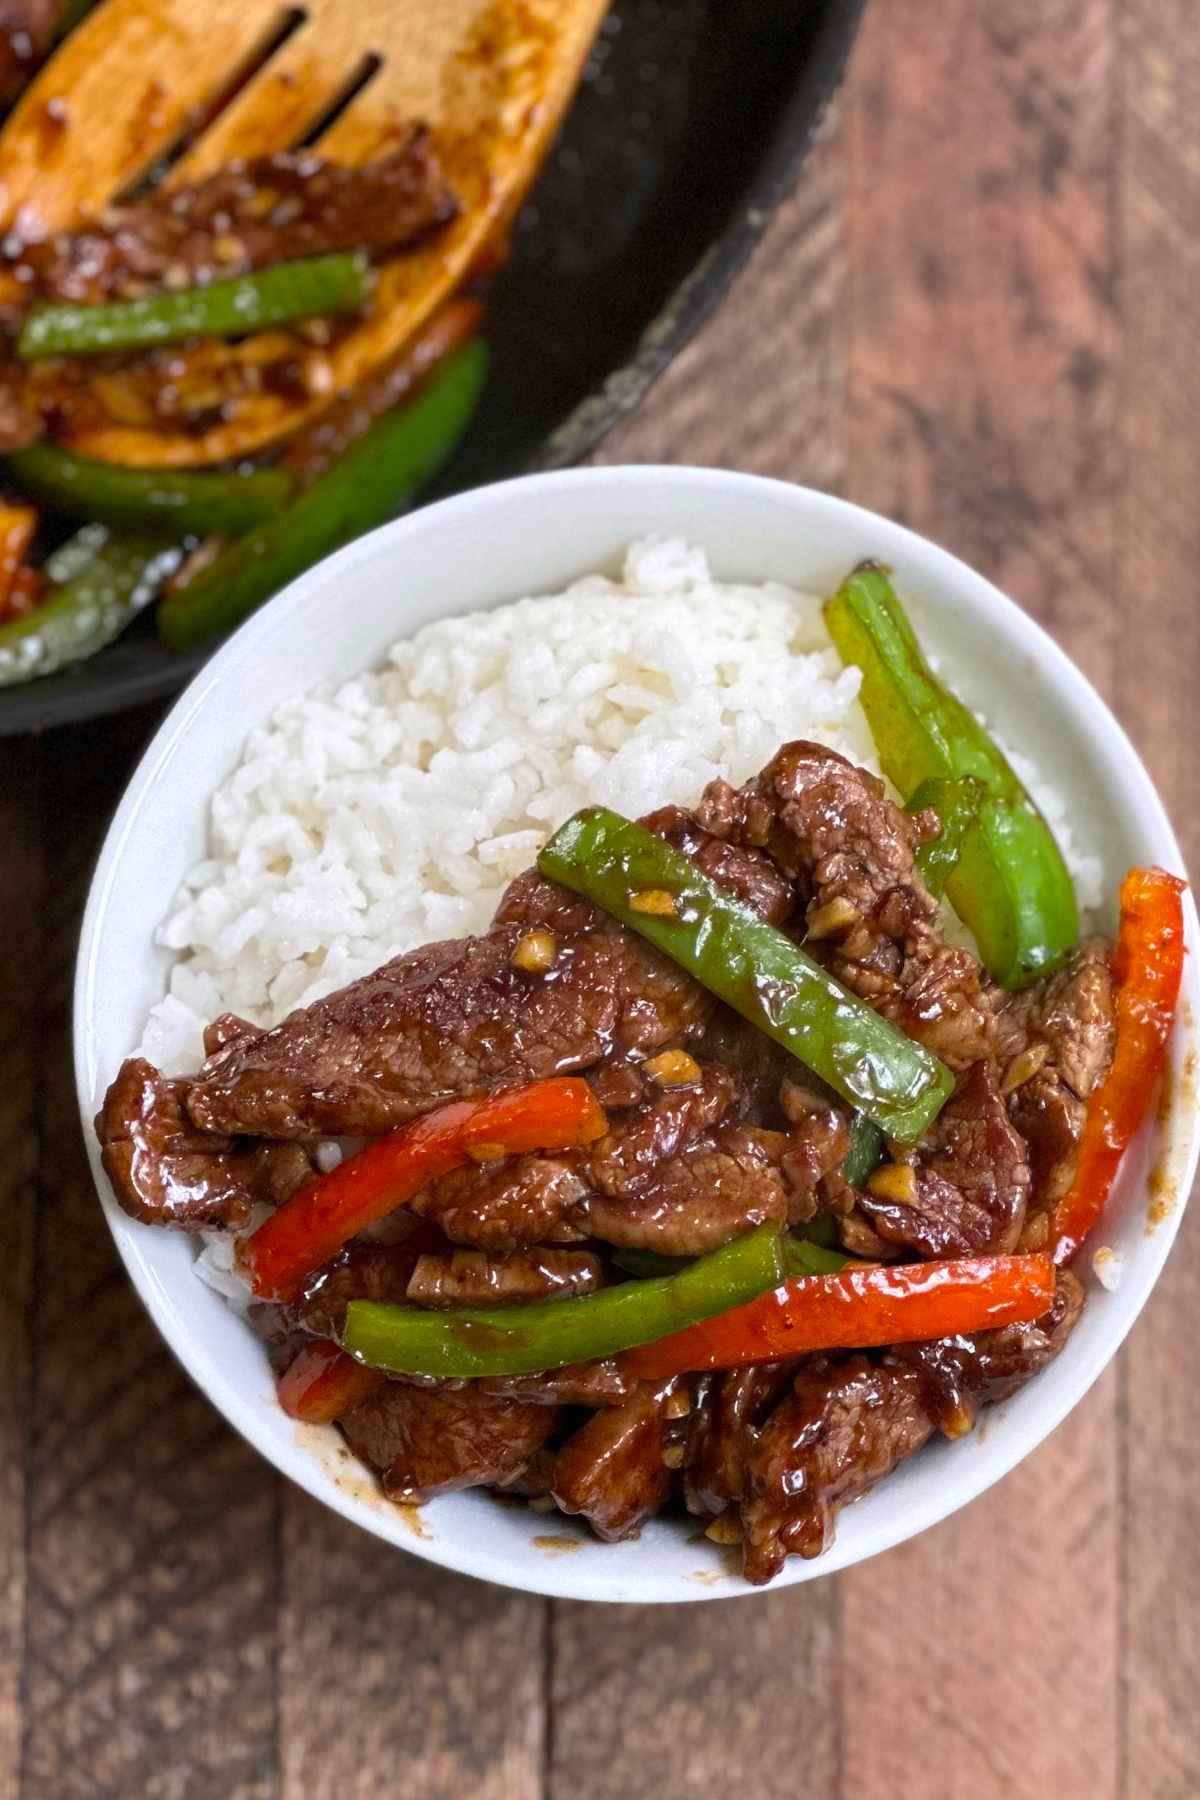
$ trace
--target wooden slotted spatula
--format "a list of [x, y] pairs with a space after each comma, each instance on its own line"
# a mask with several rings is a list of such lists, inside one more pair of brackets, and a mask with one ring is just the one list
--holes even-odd
[[[457, 284], [520, 203], [572, 92], [609, 0], [313, 0], [285, 9], [278, 0], [103, 0], [32, 83], [0, 135], [0, 229], [35, 238], [81, 226], [186, 141], [165, 179], [168, 188], [195, 181], [235, 159], [260, 156], [312, 141], [313, 126], [337, 112], [312, 145], [317, 154], [352, 165], [385, 153], [416, 120], [431, 126], [439, 159], [462, 207], [457, 218], [428, 242], [383, 264], [369, 316], [338, 344], [331, 358], [336, 389], [355, 386], [398, 351]], [[257, 395], [254, 414], [190, 435], [112, 424], [79, 429], [72, 445], [90, 455], [138, 465], [193, 466], [252, 453], [306, 422], [323, 401]], [[188, 133], [212, 111], [217, 113], [193, 140]]]

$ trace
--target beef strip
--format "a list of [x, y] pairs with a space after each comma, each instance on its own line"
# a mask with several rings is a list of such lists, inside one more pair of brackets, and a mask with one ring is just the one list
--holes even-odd
[[260, 1027], [232, 1012], [225, 1012], [216, 1016], [203, 1030], [203, 1043], [207, 1067], [214, 1066], [224, 1052], [237, 1043], [259, 1034]]
[[491, 1255], [478, 1250], [454, 1250], [427, 1252], [418, 1258], [407, 1287], [408, 1301], [429, 1308], [452, 1308], [462, 1306], [489, 1306], [541, 1301], [589, 1293], [601, 1286], [605, 1275], [599, 1256], [587, 1251], [559, 1249], [524, 1250]]
[[712, 1003], [702, 989], [641, 941], [609, 924], [564, 941], [547, 973], [531, 976], [511, 960], [524, 931], [518, 925], [502, 925], [485, 936], [423, 946], [223, 1054], [218, 1066], [201, 1072], [188, 1097], [195, 1124], [209, 1131], [241, 1130], [272, 1137], [381, 1133], [445, 1101], [509, 1084], [584, 1069], [614, 1051], [647, 1054], [700, 1030]]
[[642, 818], [639, 823], [691, 859], [708, 878], [730, 893], [746, 907], [774, 925], [784, 925], [797, 903], [791, 882], [770, 856], [760, 849], [728, 841], [705, 830], [695, 815], [675, 806], [666, 806]]
[[594, 1190], [580, 1214], [592, 1236], [621, 1247], [650, 1249], [669, 1255], [702, 1255], [769, 1218], [783, 1219], [786, 1213], [785, 1187], [777, 1166], [784, 1141], [777, 1135], [735, 1123], [744, 1098], [733, 1075], [712, 1065], [702, 1068], [696, 1081], [661, 1089], [641, 1107], [622, 1116], [586, 1159]]
[[554, 1406], [487, 1395], [473, 1385], [456, 1390], [419, 1388], [390, 1380], [338, 1421], [351, 1450], [379, 1474], [384, 1491], [393, 1500], [420, 1503], [437, 1494], [474, 1486], [513, 1483], [555, 1431], [559, 1414]]
[[214, 1226], [241, 1227], [257, 1203], [278, 1204], [289, 1197], [315, 1172], [307, 1150], [299, 1144], [244, 1143], [231, 1136], [203, 1134], [195, 1129], [186, 1112], [187, 1081], [165, 1077], [140, 1057], [126, 1061], [107, 1093], [95, 1123], [105, 1169], [124, 1210], [140, 1222], [193, 1230]]
[[500, 1495], [549, 1500], [555, 1459], [555, 1453], [551, 1448], [543, 1446], [516, 1475], [500, 1480], [493, 1485]]
[[713, 1517], [740, 1503], [746, 1495], [746, 1456], [758, 1428], [795, 1377], [795, 1362], [760, 1364], [722, 1372], [703, 1379], [689, 1423], [683, 1493], [689, 1513]]
[[588, 1074], [588, 1080], [596, 1099], [606, 1112], [621, 1111], [640, 1104], [646, 1098], [646, 1083], [637, 1063], [627, 1060], [607, 1062]]
[[577, 1169], [564, 1160], [528, 1154], [498, 1162], [470, 1166], [441, 1178], [412, 1200], [413, 1211], [436, 1222], [449, 1240], [498, 1253], [542, 1244], [577, 1240], [584, 1232], [571, 1218], [586, 1193], [586, 1185]]
[[1040, 1322], [889, 1352], [879, 1362], [862, 1355], [810, 1358], [801, 1367], [790, 1392], [751, 1439], [745, 1454], [746, 1497], [741, 1506], [746, 1577], [758, 1585], [777, 1575], [788, 1553], [814, 1558], [829, 1544], [837, 1512], [924, 1445], [937, 1428], [957, 1437], [972, 1424], [978, 1406], [1007, 1397], [1058, 1354], [1074, 1326], [1082, 1303], [1082, 1291], [1072, 1274], [1061, 1273], [1053, 1307]]
[[692, 1143], [678, 1155], [668, 1159], [615, 1199], [598, 1193], [588, 1201], [587, 1226], [594, 1237], [620, 1247], [652, 1250], [668, 1256], [702, 1256], [770, 1219], [782, 1223], [787, 1215], [787, 1196], [778, 1164], [783, 1141], [778, 1135], [739, 1125], [726, 1125]]
[[1112, 1061], [1115, 1032], [1110, 947], [1102, 938], [1084, 942], [1064, 969], [1024, 992], [1006, 997], [998, 1008], [999, 1034], [998, 1051], [1011, 1119], [1028, 1144], [1033, 1178], [1032, 1206], [1021, 1248], [1040, 1249], [1048, 1237], [1049, 1213], [1072, 1185], [1088, 1099], [1102, 1082]]
[[782, 1046], [723, 1004], [715, 1007], [693, 1052], [702, 1064], [716, 1064], [734, 1074], [742, 1094], [744, 1113], [758, 1124], [782, 1127], [786, 1121], [781, 1099], [785, 1081], [791, 1078], [816, 1082]]
[[744, 1574], [753, 1584], [765, 1583], [778, 1573], [789, 1553], [814, 1558], [826, 1546], [837, 1509], [863, 1494], [899, 1462], [919, 1450], [933, 1433], [934, 1425], [919, 1372], [911, 1368], [893, 1369], [858, 1354], [842, 1361], [815, 1357], [802, 1368], [788, 1397], [774, 1411], [746, 1450], [746, 1498], [742, 1504]]
[[624, 1115], [592, 1148], [586, 1162], [591, 1184], [600, 1195], [621, 1200], [635, 1193], [644, 1181], [657, 1175], [664, 1164], [738, 1109], [738, 1085], [728, 1070], [712, 1065], [701, 1067], [697, 1081], [654, 1089], [649, 1099], [639, 1108]]
[[453, 218], [459, 206], [442, 173], [428, 129], [414, 124], [394, 150], [365, 164], [347, 168], [304, 150], [229, 163], [193, 186], [155, 190], [147, 200], [110, 208], [95, 224], [36, 243], [9, 243], [4, 253], [22, 279], [43, 298], [87, 304], [237, 275], [287, 260], [360, 249], [380, 257], [410, 245]]
[[292, 1310], [297, 1324], [307, 1331], [323, 1337], [340, 1338], [344, 1328], [346, 1308], [350, 1301], [361, 1299], [390, 1303], [404, 1302], [416, 1263], [429, 1241], [429, 1233], [414, 1233], [409, 1242], [397, 1245], [354, 1242], [309, 1277], [301, 1297]]
[[929, 1258], [1013, 1251], [1020, 1236], [1030, 1189], [1029, 1161], [1025, 1142], [1010, 1122], [990, 1063], [978, 1063], [970, 1071], [925, 1136], [915, 1164], [916, 1197], [911, 1203], [864, 1192], [859, 1197], [859, 1207], [881, 1239]]
[[796, 884], [813, 947], [840, 980], [957, 1070], [990, 1053], [995, 1037], [994, 1013], [981, 985], [978, 965], [968, 953], [944, 944], [933, 925], [937, 908], [913, 862], [922, 818], [906, 815], [891, 801], [880, 781], [822, 745], [799, 740], [783, 747], [761, 773], [738, 791], [719, 779], [708, 787], [696, 814], [702, 826], [720, 839], [764, 849]]
[[531, 1400], [541, 1404], [596, 1407], [618, 1404], [630, 1396], [637, 1384], [624, 1370], [619, 1360], [608, 1358], [564, 1367], [541, 1374], [480, 1378], [479, 1385], [481, 1391], [508, 1398]]
[[0, 105], [8, 106], [27, 84], [36, 68], [45, 58], [57, 35], [63, 8], [63, 0], [0, 0]]
[[788, 1193], [787, 1217], [790, 1224], [797, 1225], [808, 1222], [826, 1205], [831, 1182], [836, 1182], [850, 1147], [850, 1133], [846, 1115], [836, 1107], [812, 1108], [794, 1120], [787, 1134], [787, 1146], [779, 1162]]
[[675, 1377], [656, 1385], [643, 1383], [621, 1404], [598, 1411], [558, 1449], [550, 1492], [563, 1513], [583, 1515], [598, 1537], [610, 1542], [636, 1535], [645, 1519], [659, 1511], [669, 1497], [674, 1477], [663, 1455], [674, 1441], [682, 1444], [683, 1427], [671, 1419], [667, 1410], [673, 1394], [687, 1389], [687, 1377]]

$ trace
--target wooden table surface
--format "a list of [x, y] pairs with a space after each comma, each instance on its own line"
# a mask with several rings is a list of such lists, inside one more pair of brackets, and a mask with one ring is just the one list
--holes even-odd
[[[80, 906], [100, 831], [153, 719], [145, 714], [4, 747], [0, 805], [0, 1787], [1, 1800], [444, 1800], [671, 1800], [741, 1792], [761, 1800], [990, 1800], [994, 1796], [1184, 1800], [1200, 1794], [1200, 1388], [1191, 1375], [1200, 1251], [1185, 1230], [1153, 1302], [1119, 1359], [1052, 1440], [968, 1512], [859, 1571], [747, 1601], [667, 1610], [551, 1604], [447, 1576], [368, 1539], [277, 1479], [192, 1390], [157, 1339], [117, 1267], [83, 1160], [69, 1072], [68, 997]], [[1200, 419], [1195, 378], [1200, 309], [1200, 43], [1193, 0], [874, 0], [836, 116], [736, 293], [603, 457], [713, 462], [808, 481], [905, 519], [982, 568], [1053, 630], [1113, 705], [1151, 767], [1192, 855], [1198, 847], [1192, 684], [1200, 675]]]

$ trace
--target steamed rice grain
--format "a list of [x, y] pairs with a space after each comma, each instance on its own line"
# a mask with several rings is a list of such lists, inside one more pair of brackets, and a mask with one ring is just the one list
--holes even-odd
[[819, 599], [776, 584], [744, 586], [714, 582], [704, 553], [675, 539], [633, 544], [619, 580], [589, 575], [558, 596], [520, 600], [471, 617], [437, 622], [396, 644], [382, 669], [292, 699], [249, 736], [240, 763], [212, 797], [209, 856], [192, 871], [159, 937], [177, 955], [168, 1000], [151, 1023], [159, 1066], [195, 1067], [201, 1022], [226, 1009], [268, 1025], [418, 944], [484, 929], [510, 879], [529, 865], [550, 831], [584, 804], [603, 803], [634, 817], [669, 801], [692, 804], [715, 775], [742, 782], [791, 737], [812, 736], [873, 767], [872, 746], [856, 701], [859, 672], [843, 668], [823, 628]]

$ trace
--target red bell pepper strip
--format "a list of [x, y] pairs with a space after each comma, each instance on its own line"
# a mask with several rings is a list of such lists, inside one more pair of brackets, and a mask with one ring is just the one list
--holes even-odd
[[470, 1101], [451, 1102], [380, 1138], [330, 1172], [314, 1179], [284, 1204], [241, 1246], [238, 1260], [258, 1297], [287, 1300], [294, 1297], [304, 1276], [327, 1261], [358, 1232], [414, 1197], [430, 1182], [474, 1160], [486, 1160], [533, 1150], [560, 1150], [596, 1141], [608, 1129], [605, 1115], [585, 1081], [577, 1078], [555, 1078]]
[[328, 1340], [317, 1339], [302, 1348], [277, 1382], [277, 1397], [282, 1410], [291, 1417], [313, 1425], [329, 1423], [344, 1415], [385, 1381], [387, 1377], [379, 1370], [365, 1367]]
[[[38, 524], [38, 514], [31, 507], [0, 502], [0, 617], [8, 614], [10, 594]], [[14, 615], [22, 611], [19, 605], [11, 609]]]
[[794, 1279], [737, 1309], [624, 1354], [622, 1364], [636, 1378], [654, 1380], [689, 1371], [738, 1366], [837, 1348], [862, 1348], [934, 1339], [1039, 1318], [1053, 1302], [1055, 1283], [1053, 1264], [1046, 1255], [988, 1257], [898, 1266], [876, 1265], [849, 1267], [838, 1273]]
[[1180, 987], [1185, 950], [1182, 899], [1185, 881], [1154, 867], [1130, 870], [1121, 886], [1119, 935], [1114, 958], [1116, 1040], [1113, 1061], [1105, 1081], [1090, 1099], [1073, 1183], [1056, 1208], [1052, 1236], [1054, 1260], [1061, 1265], [1071, 1258], [1101, 1215], [1124, 1152], [1148, 1112], [1162, 1068]]

